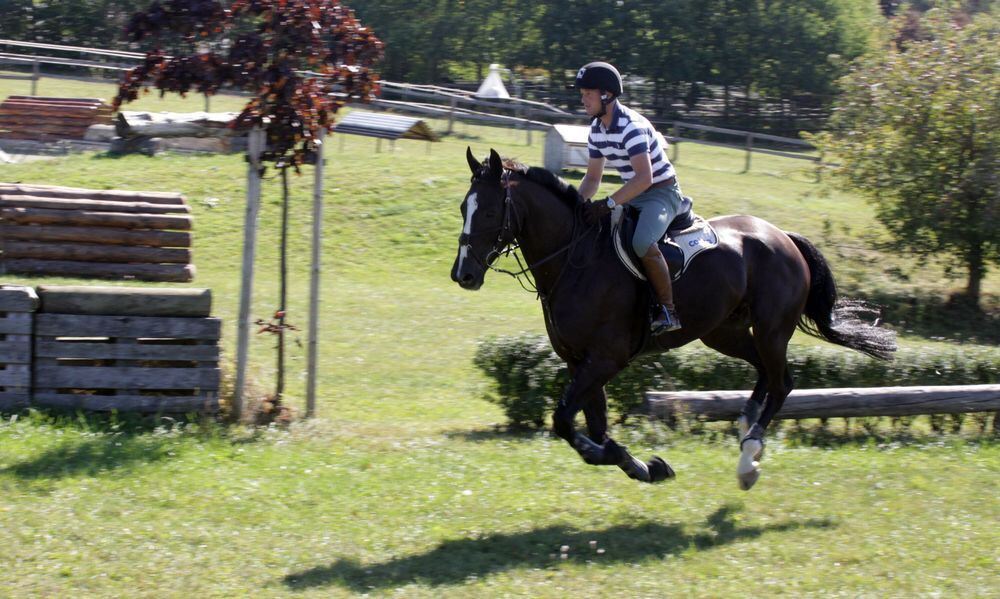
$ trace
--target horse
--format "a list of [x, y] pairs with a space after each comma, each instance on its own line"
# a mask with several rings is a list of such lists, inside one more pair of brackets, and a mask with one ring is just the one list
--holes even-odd
[[[502, 159], [494, 149], [482, 163], [467, 148], [467, 159], [472, 172], [471, 185], [459, 207], [464, 222], [450, 278], [466, 290], [480, 290], [486, 273], [500, 256], [519, 249], [526, 265], [519, 274], [530, 273], [542, 307], [548, 337], [556, 354], [566, 363], [571, 378], [552, 415], [553, 432], [570, 444], [588, 465], [618, 465], [631, 479], [652, 483], [674, 478], [674, 470], [658, 455], [643, 463], [608, 435], [606, 384], [638, 355], [677, 348], [697, 339], [721, 354], [746, 361], [755, 368], [758, 377], [738, 420], [740, 451], [736, 474], [740, 488], [748, 490], [758, 481], [767, 428], [794, 386], [786, 359], [789, 340], [796, 329], [881, 360], [891, 360], [896, 349], [894, 332], [861, 320], [872, 311], [863, 302], [840, 299], [830, 267], [818, 249], [803, 236], [784, 231], [763, 219], [747, 215], [728, 215], [707, 219], [718, 235], [718, 246], [697, 255], [674, 285], [675, 304], [684, 328], [653, 336], [649, 329], [650, 286], [629, 273], [613, 251], [608, 216], [598, 225], [586, 225], [582, 209], [586, 202], [574, 187], [550, 171]], [[574, 421], [580, 410], [584, 413], [587, 432], [576, 431]]]

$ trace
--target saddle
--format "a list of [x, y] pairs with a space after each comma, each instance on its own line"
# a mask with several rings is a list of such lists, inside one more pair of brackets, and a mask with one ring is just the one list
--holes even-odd
[[[685, 196], [681, 211], [669, 225], [663, 238], [658, 242], [658, 246], [668, 265], [673, 280], [678, 280], [683, 274], [693, 258], [702, 252], [718, 246], [718, 235], [712, 226], [701, 217], [693, 213], [691, 199]], [[632, 275], [641, 280], [647, 280], [641, 265], [641, 258], [635, 254], [631, 242], [638, 219], [639, 210], [633, 206], [626, 204], [615, 208], [611, 215], [611, 237], [615, 252], [625, 267]]]

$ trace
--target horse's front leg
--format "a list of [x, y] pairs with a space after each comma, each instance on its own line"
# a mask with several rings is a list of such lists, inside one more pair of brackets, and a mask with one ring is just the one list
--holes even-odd
[[[568, 441], [586, 462], [593, 465], [617, 465], [631, 478], [645, 482], [658, 482], [675, 476], [673, 470], [661, 458], [654, 456], [650, 462], [644, 463], [635, 458], [628, 452], [626, 447], [620, 445], [607, 435], [607, 398], [603, 385], [616, 373], [617, 369], [594, 389], [589, 389], [581, 383], [587, 379], [586, 369], [572, 368], [573, 378], [564, 395], [553, 417], [553, 421], [555, 432]], [[576, 412], [583, 409], [588, 429], [587, 435], [574, 430], [573, 422]], [[591, 395], [576, 396], [571, 393], [583, 393], [589, 390]]]
[[[568, 442], [589, 465], [617, 465], [620, 458], [616, 444], [609, 453], [605, 448], [607, 427], [606, 402], [602, 386], [618, 372], [618, 367], [612, 361], [588, 359], [578, 364], [570, 366], [571, 380], [557, 406], [553, 414], [553, 429], [556, 434]], [[589, 435], [575, 430], [574, 421], [577, 413], [582, 410], [586, 410]]]

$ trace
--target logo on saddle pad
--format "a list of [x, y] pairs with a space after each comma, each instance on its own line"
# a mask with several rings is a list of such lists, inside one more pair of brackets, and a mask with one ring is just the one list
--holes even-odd
[[[704, 251], [718, 246], [718, 237], [716, 231], [707, 221], [688, 210], [674, 219], [663, 238], [658, 245], [668, 264], [673, 280], [679, 279], [695, 256]], [[646, 280], [641, 265], [641, 260], [632, 249], [632, 238], [636, 224], [636, 209], [620, 205], [611, 213], [612, 241], [616, 253], [622, 263], [631, 274], [641, 280]]]

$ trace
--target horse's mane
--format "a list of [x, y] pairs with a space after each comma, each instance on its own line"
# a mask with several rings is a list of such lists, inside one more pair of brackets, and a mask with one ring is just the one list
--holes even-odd
[[585, 201], [574, 186], [547, 169], [539, 167], [530, 167], [510, 158], [502, 160], [504, 168], [519, 174], [524, 178], [547, 189], [570, 206], [573, 207]]

